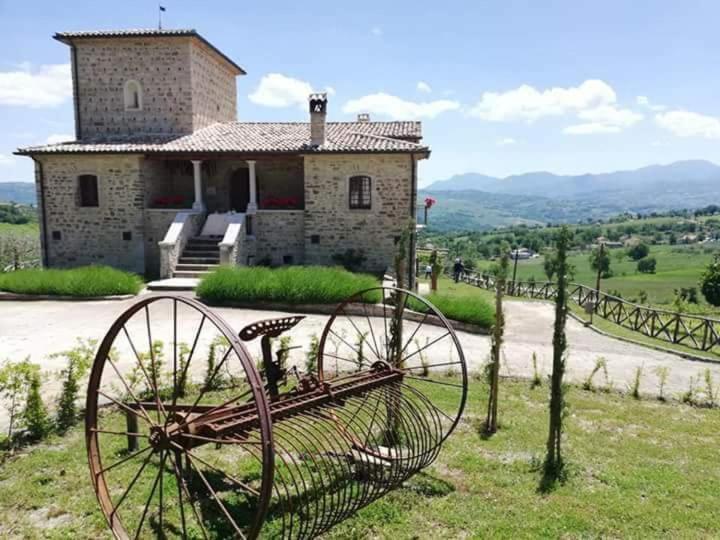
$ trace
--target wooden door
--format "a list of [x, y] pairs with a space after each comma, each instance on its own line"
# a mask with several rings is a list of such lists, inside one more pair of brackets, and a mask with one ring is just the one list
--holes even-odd
[[249, 202], [250, 193], [249, 186], [249, 170], [246, 168], [239, 168], [231, 174], [229, 190], [230, 196], [230, 209], [238, 212], [245, 213]]

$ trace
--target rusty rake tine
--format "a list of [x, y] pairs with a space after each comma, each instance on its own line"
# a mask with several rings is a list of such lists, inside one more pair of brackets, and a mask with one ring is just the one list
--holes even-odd
[[190, 456], [188, 451], [186, 449], [186, 457], [195, 470], [200, 475], [201, 480], [208, 490], [213, 498], [216, 502], [225, 516], [230, 522], [235, 531], [241, 538], [245, 539], [246, 537], [232, 517], [225, 506], [215, 492], [198, 466], [194, 464], [194, 459]]
[[142, 412], [145, 418], [151, 425], [156, 425], [151, 419], [149, 415], [131, 389], [125, 380], [120, 373], [118, 369], [109, 354], [106, 357], [106, 358], [117, 375], [121, 381], [126, 390], [130, 396], [137, 404], [139, 408]]
[[132, 488], [140, 476], [150, 460], [154, 454], [150, 453], [145, 459], [142, 465], [138, 471], [133, 478], [118, 502], [113, 508], [110, 514], [113, 519], [117, 511], [127, 495], [132, 489]]
[[[230, 475], [226, 473], [220, 469], [204, 460], [192, 452], [188, 449], [185, 449], [186, 454], [192, 457], [192, 459], [196, 460], [201, 463], [213, 470], [221, 474], [248, 492], [255, 497], [259, 497], [260, 493], [243, 482]], [[173, 444], [179, 449], [184, 448], [179, 445]]]
[[163, 536], [163, 514], [164, 478], [165, 460], [167, 457], [168, 453], [166, 450], [161, 462], [160, 469], [159, 496], [159, 507], [158, 505], [159, 513], [159, 527], [160, 535]]
[[203, 441], [215, 444], [222, 444], [244, 446], [249, 445], [253, 445], [260, 446], [263, 444], [259, 442], [254, 442], [246, 441], [239, 439], [226, 438], [224, 439], [216, 439], [208, 437], [187, 433], [180, 433], [179, 435], [186, 438]]
[[[204, 323], [207, 315], [203, 314], [199, 325], [193, 341], [193, 344], [190, 351], [180, 379], [183, 382], [187, 376], [187, 373], [193, 357]], [[177, 404], [177, 392], [175, 392], [173, 396], [172, 407], [173, 412]]]
[[382, 304], [381, 302], [384, 324], [385, 338], [385, 342], [384, 346], [386, 355], [385, 357], [386, 361], [390, 356], [389, 351], [389, 345], [388, 347], [389, 340], [387, 320], [386, 305], [387, 298], [386, 297], [386, 289], [382, 287]]
[[421, 348], [419, 348], [413, 353], [408, 356], [403, 358], [401, 364], [405, 362], [405, 361], [431, 346], [440, 341], [448, 336], [451, 336], [451, 332], [449, 331], [441, 336], [426, 344]]
[[[358, 327], [347, 313], [343, 306], [342, 312], [347, 320], [349, 321], [360, 337], [363, 334]], [[368, 344], [370, 349], [376, 357], [377, 359], [382, 360], [382, 357], [378, 354], [377, 350]], [[362, 305], [364, 309], [364, 304], [362, 304]], [[368, 321], [369, 323], [369, 318]]]
[[[252, 393], [252, 389], [251, 389], [227, 401], [222, 404], [212, 408], [211, 409], [200, 414], [196, 417], [188, 421], [187, 418], [174, 429], [173, 433], [178, 431], [219, 410], [243, 398]], [[198, 404], [197, 400], [191, 408], [191, 410], [195, 408]]]
[[162, 475], [163, 470], [164, 466], [165, 454], [162, 450], [161, 453], [161, 465], [152, 487], [151, 492], [148, 498], [139, 524], [134, 537], [137, 540], [142, 530], [147, 513], [148, 509], [150, 505], [159, 481]]
[[208, 539], [208, 535], [206, 530], [194, 504], [192, 496], [188, 489], [184, 479], [181, 471], [182, 463], [173, 462], [176, 478], [179, 486], [181, 486], [185, 493], [196, 520], [202, 531], [204, 539]]
[[157, 410], [158, 424], [160, 421], [160, 409], [159, 404], [158, 393], [157, 389], [153, 384], [137, 351], [127, 329], [125, 325], [123, 325], [122, 329], [130, 345], [137, 360], [139, 366], [144, 376], [146, 381], [151, 388], [155, 395], [156, 401]]

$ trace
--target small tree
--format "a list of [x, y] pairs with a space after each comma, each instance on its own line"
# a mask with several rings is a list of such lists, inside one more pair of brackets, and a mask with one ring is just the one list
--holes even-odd
[[437, 291], [437, 286], [438, 278], [442, 271], [443, 267], [440, 257], [437, 250], [433, 250], [430, 256], [429, 263], [431, 267], [431, 291]]
[[508, 249], [503, 248], [498, 271], [496, 275], [495, 288], [495, 322], [493, 329], [491, 343], [491, 359], [489, 369], [489, 379], [490, 385], [487, 415], [485, 425], [485, 432], [491, 434], [496, 432], [497, 428], [499, 381], [499, 376], [502, 344], [504, 331], [504, 316], [502, 306], [502, 302], [508, 273], [509, 263]]
[[605, 248], [604, 244], [603, 244], [591, 252], [589, 259], [592, 270], [599, 274], [599, 277], [606, 279], [612, 276], [611, 267], [611, 259], [610, 255]]
[[656, 270], [656, 259], [653, 257], [646, 257], [639, 260], [637, 264], [637, 270], [642, 273], [654, 274]]
[[565, 369], [565, 353], [567, 346], [565, 330], [567, 315], [567, 293], [568, 275], [567, 252], [573, 236], [567, 226], [563, 226], [559, 231], [556, 241], [557, 252], [556, 256], [557, 292], [555, 306], [555, 318], [553, 336], [553, 365], [551, 377], [551, 389], [549, 409], [549, 431], [546, 448], [546, 456], [544, 466], [545, 479], [551, 483], [562, 477], [564, 466], [561, 445], [563, 427], [562, 422], [566, 405], [564, 397], [563, 377]]
[[627, 253], [630, 258], [637, 261], [645, 257], [649, 254], [650, 250], [649, 246], [646, 244], [641, 242], [628, 248]]
[[7, 433], [8, 439], [12, 442], [14, 431], [22, 417], [21, 413], [24, 408], [25, 402], [28, 392], [32, 371], [39, 370], [39, 366], [30, 362], [29, 357], [24, 360], [19, 362], [6, 362], [0, 369], [0, 401], [2, 401], [8, 414], [8, 428]]
[[58, 407], [56, 417], [56, 427], [59, 432], [63, 433], [76, 424], [78, 413], [76, 404], [79, 396], [80, 381], [84, 378], [91, 364], [96, 344], [96, 340], [78, 340], [78, 344], [73, 349], [56, 354], [51, 357], [67, 357], [67, 367], [60, 372], [63, 379], [62, 391], [58, 399]]
[[311, 337], [309, 348], [306, 354], [305, 371], [310, 374], [314, 374], [317, 370], [317, 360], [319, 353], [319, 340], [317, 335], [313, 334]]
[[37, 369], [33, 369], [29, 375], [28, 391], [23, 416], [29, 437], [33, 441], [38, 441], [44, 438], [50, 433], [52, 426], [46, 405], [44, 403], [41, 396], [41, 376], [39, 366], [36, 366]]
[[712, 305], [717, 307], [720, 306], [720, 255], [716, 255], [714, 259], [706, 268], [700, 278], [700, 285], [701, 291], [707, 302]]

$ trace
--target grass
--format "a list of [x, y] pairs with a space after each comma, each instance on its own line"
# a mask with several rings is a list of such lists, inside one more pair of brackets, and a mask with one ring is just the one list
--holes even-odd
[[[281, 268], [249, 267], [221, 268], [204, 278], [196, 290], [196, 294], [205, 301], [217, 304], [239, 302], [279, 302], [291, 304], [333, 304], [341, 302], [357, 292], [381, 285], [373, 275], [352, 273], [340, 268], [289, 266]], [[378, 301], [380, 297], [379, 293], [376, 297], [367, 297], [367, 301]]]
[[[683, 287], [695, 287], [699, 289], [698, 282], [703, 270], [712, 259], [715, 253], [720, 253], [720, 248], [694, 245], [656, 245], [650, 247], [650, 255], [658, 260], [656, 274], [643, 274], [636, 271], [637, 262], [625, 257], [620, 260], [620, 255], [626, 251], [622, 248], [610, 249], [613, 277], [602, 280], [601, 289], [607, 292], [617, 291], [627, 300], [638, 300], [640, 291], [644, 290], [648, 297], [647, 304], [672, 309], [671, 305], [675, 295], [674, 291]], [[595, 287], [596, 275], [589, 265], [589, 251], [574, 252], [568, 259], [576, 270], [573, 282]], [[534, 278], [539, 282], [547, 281], [543, 269], [543, 258], [517, 261], [517, 280], [523, 280]], [[706, 303], [699, 292], [701, 304], [688, 306], [690, 311], [702, 313], [720, 315], [720, 311]], [[478, 261], [479, 270], [491, 266], [492, 261]]]
[[[493, 297], [491, 292], [483, 289], [470, 287], [462, 283], [456, 283], [444, 276], [439, 276], [437, 292], [426, 295], [427, 300], [431, 303], [449, 319], [473, 324], [486, 329], [491, 328], [495, 320]], [[425, 282], [429, 284], [429, 280], [419, 279], [420, 283]]]
[[89, 297], [132, 294], [137, 294], [142, 288], [142, 279], [136, 275], [109, 267], [99, 266], [88, 266], [71, 269], [26, 269], [0, 274], [0, 290], [16, 293], [40, 295], [51, 295], [81, 297]]
[[[716, 450], [720, 444], [720, 416], [717, 410], [694, 408], [674, 402], [636, 400], [616, 393], [587, 392], [571, 386], [568, 395], [569, 415], [566, 419], [565, 456], [569, 464], [569, 479], [547, 495], [538, 493], [540, 475], [535, 466], [542, 459], [547, 427], [547, 386], [531, 390], [527, 382], [501, 381], [500, 432], [488, 440], [483, 440], [478, 430], [486, 408], [487, 386], [476, 382], [470, 384], [468, 406], [458, 429], [447, 441], [436, 462], [430, 468], [333, 529], [326, 539], [501, 537], [599, 537], [688, 538], [716, 536], [717, 488], [720, 476]], [[110, 538], [90, 485], [82, 427], [77, 427], [61, 438], [56, 436], [43, 445], [27, 449], [0, 466], [0, 536], [24, 538]], [[433, 385], [430, 393], [439, 403], [445, 399], [447, 388]]]

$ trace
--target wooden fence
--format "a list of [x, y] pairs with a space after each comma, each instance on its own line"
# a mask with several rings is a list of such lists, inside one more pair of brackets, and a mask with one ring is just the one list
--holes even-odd
[[[598, 293], [595, 289], [579, 284], [570, 284], [569, 298], [589, 312], [593, 311], [594, 315], [615, 323], [622, 327], [662, 341], [683, 345], [691, 349], [716, 353], [720, 353], [720, 320], [696, 315], [673, 312], [634, 304], [603, 292]], [[511, 296], [525, 297], [536, 299], [554, 300], [557, 292], [556, 284], [551, 282], [537, 282], [507, 281], [506, 293]], [[493, 277], [467, 273], [460, 278], [465, 283], [479, 287], [494, 290], [495, 286]]]

